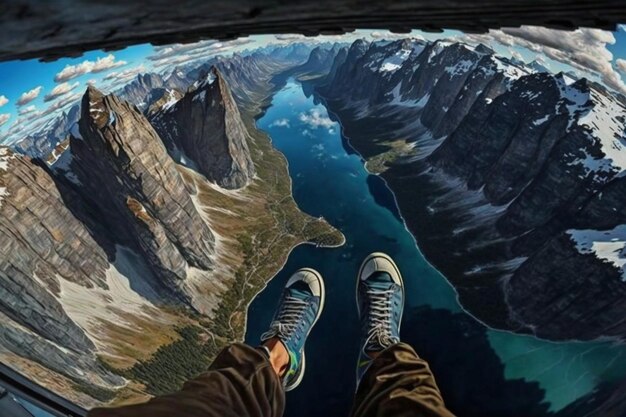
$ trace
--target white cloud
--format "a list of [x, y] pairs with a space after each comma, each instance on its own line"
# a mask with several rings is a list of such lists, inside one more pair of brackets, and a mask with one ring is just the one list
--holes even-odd
[[626, 60], [624, 59], [617, 59], [616, 62], [617, 69], [623, 73], [626, 74]]
[[0, 126], [5, 125], [3, 124], [7, 123], [11, 116], [10, 114], [0, 114]]
[[40, 92], [41, 92], [42, 86], [38, 86], [33, 89], [22, 94], [18, 100], [16, 104], [19, 106], [22, 106], [34, 100], [39, 96]]
[[299, 118], [300, 121], [308, 125], [312, 128], [316, 128], [320, 127], [331, 128], [336, 124], [328, 117], [322, 115], [319, 110], [313, 109], [306, 113], [300, 113]]
[[7, 104], [9, 101], [4, 95], [0, 95], [0, 107], [1, 107]]
[[82, 94], [77, 92], [70, 95], [65, 96], [58, 100], [54, 102], [43, 111], [39, 115], [44, 117], [78, 102], [82, 96]]
[[155, 61], [153, 65], [155, 68], [168, 67], [172, 67], [183, 64], [193, 61], [197, 58], [192, 55], [183, 54], [179, 56], [173, 57], [166, 59]]
[[301, 34], [278, 34], [273, 36], [280, 41], [286, 41], [299, 40], [305, 38], [305, 36]]
[[177, 56], [181, 54], [185, 54], [191, 51], [202, 49], [209, 47], [219, 42], [215, 40], [207, 40], [194, 43], [184, 44], [176, 44], [164, 46], [155, 46], [154, 49], [155, 53], [147, 57], [150, 60], [155, 61], [159, 61], [171, 57]]
[[118, 72], [112, 72], [106, 75], [103, 80], [107, 81], [111, 81], [115, 83], [122, 82], [128, 82], [138, 74], [146, 72], [146, 68], [143, 64], [139, 65], [139, 66], [122, 71]]
[[36, 111], [36, 107], [33, 105], [29, 105], [31, 106], [27, 106], [20, 109], [18, 113], [20, 114], [18, 115], [24, 115], [32, 113]]
[[44, 102], [52, 101], [60, 97], [69, 93], [79, 85], [79, 81], [72, 84], [65, 82], [54, 87], [52, 91], [44, 96]]
[[14, 143], [19, 140], [41, 130], [51, 119], [58, 116], [58, 112], [63, 110], [72, 105], [77, 104], [81, 97], [81, 93], [72, 93], [64, 96], [55, 101], [43, 111], [38, 111], [33, 105], [20, 109], [19, 115], [18, 119], [14, 122], [4, 135], [0, 136], [0, 142]]
[[580, 28], [574, 31], [564, 31], [542, 27], [524, 26], [518, 28], [504, 28], [500, 30], [491, 30], [486, 34], [467, 34], [462, 37], [471, 42], [487, 42], [494, 41], [506, 46], [514, 46], [523, 47], [554, 60], [573, 67], [584, 72], [597, 76], [609, 87], [622, 93], [626, 93], [626, 85], [619, 74], [612, 66], [613, 54], [607, 49], [607, 45], [615, 44], [616, 40], [613, 33], [597, 29]]
[[371, 37], [375, 39], [391, 40], [396, 39], [403, 39], [410, 38], [415, 39], [424, 40], [424, 38], [416, 34], [406, 33], [395, 33], [388, 31], [374, 31], [370, 33]]
[[63, 70], [56, 74], [54, 78], [55, 82], [64, 82], [70, 80], [88, 73], [97, 73], [122, 66], [128, 63], [124, 61], [116, 61], [114, 54], [110, 54], [105, 57], [98, 58], [95, 62], [93, 61], [86, 60], [81, 63], [74, 65], [66, 65]]
[[270, 127], [285, 127], [289, 128], [290, 127], [290, 123], [288, 119], [284, 118], [282, 119], [277, 119], [272, 122], [269, 126]]
[[196, 61], [209, 59], [213, 56], [231, 51], [237, 47], [245, 45], [255, 41], [248, 38], [240, 38], [230, 41], [218, 41], [212, 40], [182, 45], [178, 44], [161, 47], [155, 47], [155, 53], [146, 58], [154, 62], [153, 66], [156, 68], [164, 68], [165, 71], [169, 70], [178, 65], [183, 65], [192, 63]]
[[86, 84], [88, 85], [92, 85], [92, 86], [96, 84], [97, 82], [97, 80], [95, 79], [91, 79], [87, 80]]

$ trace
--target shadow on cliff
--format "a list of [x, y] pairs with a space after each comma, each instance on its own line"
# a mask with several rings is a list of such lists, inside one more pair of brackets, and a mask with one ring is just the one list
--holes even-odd
[[[133, 249], [135, 244], [121, 234], [112, 232], [113, 228], [111, 224], [113, 213], [105, 213], [83, 196], [78, 188], [65, 178], [52, 172], [46, 163], [38, 159], [32, 159], [32, 163], [44, 169], [53, 181], [65, 206], [77, 220], [84, 224], [95, 243], [102, 248], [111, 264], [115, 263], [118, 255], [116, 245], [119, 245]], [[122, 274], [128, 278], [131, 289], [153, 303], [160, 303], [164, 299], [153, 289], [145, 285], [152, 277], [138, 277], [128, 271], [132, 270], [124, 263], [118, 268]], [[146, 273], [150, 273], [145, 266]]]

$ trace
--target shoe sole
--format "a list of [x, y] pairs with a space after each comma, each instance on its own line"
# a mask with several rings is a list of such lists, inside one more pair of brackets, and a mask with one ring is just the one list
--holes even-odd
[[[400, 322], [398, 325], [398, 334], [401, 330], [401, 326], [403, 315], [404, 306], [406, 298], [405, 293], [405, 289], [403, 279], [398, 267], [391, 257], [381, 252], [374, 252], [367, 256], [360, 266], [357, 278], [355, 295], [355, 299], [357, 306], [357, 311], [360, 320], [361, 318], [361, 313], [359, 303], [358, 301], [359, 297], [359, 284], [361, 280], [362, 273], [365, 266], [369, 261], [375, 258], [383, 258], [389, 261], [398, 275], [401, 284], [402, 296], [402, 304], [400, 314]], [[357, 366], [357, 381], [358, 379], [358, 364]]]
[[[319, 272], [311, 268], [302, 268], [297, 271], [305, 271], [313, 273], [317, 277], [320, 284], [320, 305], [316, 316], [312, 324], [306, 334], [306, 338], [307, 340], [310, 333], [320, 317], [324, 307], [325, 301], [325, 284], [323, 278]], [[305, 356], [304, 345], [301, 352], [302, 354], [302, 362], [300, 371], [295, 381], [291, 384], [285, 387], [285, 391], [290, 391], [294, 389], [299, 386], [303, 379], [306, 367], [306, 358]]]

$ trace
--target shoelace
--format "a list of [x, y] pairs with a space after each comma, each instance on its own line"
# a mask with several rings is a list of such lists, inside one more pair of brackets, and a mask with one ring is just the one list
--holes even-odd
[[391, 296], [394, 292], [394, 289], [384, 290], [378, 290], [368, 289], [367, 293], [370, 299], [369, 318], [369, 322], [366, 346], [376, 343], [381, 347], [387, 347], [398, 342], [397, 337], [392, 336], [390, 327], [392, 311], [391, 304]]
[[282, 307], [276, 319], [272, 323], [269, 330], [262, 335], [260, 339], [265, 340], [277, 336], [281, 336], [287, 339], [291, 338], [294, 332], [301, 326], [303, 322], [301, 318], [309, 303], [295, 297], [287, 296], [283, 302]]

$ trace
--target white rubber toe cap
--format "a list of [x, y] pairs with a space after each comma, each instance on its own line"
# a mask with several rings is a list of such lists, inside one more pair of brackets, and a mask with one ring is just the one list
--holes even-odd
[[369, 255], [364, 261], [361, 267], [359, 277], [360, 280], [367, 280], [374, 272], [384, 272], [388, 273], [396, 284], [402, 286], [402, 279], [399, 270], [393, 260], [387, 254], [376, 252]]
[[321, 275], [316, 271], [312, 269], [308, 268], [304, 268], [297, 271], [291, 276], [286, 285], [287, 288], [299, 281], [304, 281], [311, 289], [312, 294], [315, 296], [321, 296], [323, 290], [322, 288]]

